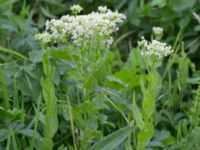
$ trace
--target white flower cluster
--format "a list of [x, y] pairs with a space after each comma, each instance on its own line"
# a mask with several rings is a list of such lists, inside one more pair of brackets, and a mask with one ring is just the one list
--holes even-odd
[[98, 9], [98, 11], [102, 13], [106, 13], [107, 9], [108, 10], [106, 6], [99, 6]]
[[[43, 34], [36, 35], [36, 39], [37, 39], [43, 42], [46, 41], [41, 38], [41, 37], [46, 38], [45, 35], [48, 36], [48, 39], [51, 38], [51, 42], [60, 42], [64, 40], [68, 40], [68, 42], [70, 42], [79, 47], [86, 47], [91, 46], [95, 47], [102, 46], [108, 46], [108, 47], [112, 44], [113, 40], [111, 34], [118, 30], [118, 24], [123, 22], [124, 21], [126, 17], [122, 14], [117, 12], [113, 12], [105, 7], [100, 6], [99, 8], [98, 6], [98, 12], [93, 12], [87, 15], [79, 15], [75, 16], [67, 15], [63, 16], [59, 19], [53, 19], [49, 21], [46, 22], [46, 30]], [[46, 34], [48, 33], [49, 35]]]
[[70, 11], [71, 10], [73, 14], [77, 15], [79, 13], [83, 10], [81, 6], [79, 5], [74, 5], [70, 7]]
[[52, 38], [52, 35], [48, 34], [50, 33], [45, 32], [41, 34], [37, 34], [35, 35], [35, 39], [36, 39], [42, 42], [43, 43], [47, 43], [51, 42]]
[[141, 41], [138, 41], [138, 47], [142, 49], [143, 50], [141, 54], [145, 56], [156, 56], [160, 59], [171, 54], [173, 51], [172, 47], [167, 45], [168, 44], [155, 40], [153, 40], [150, 42], [145, 39], [144, 38], [143, 36]]

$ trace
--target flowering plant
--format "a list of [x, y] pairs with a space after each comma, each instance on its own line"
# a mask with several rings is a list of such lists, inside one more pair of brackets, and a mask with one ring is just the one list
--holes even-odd
[[[58, 129], [57, 106], [57, 100], [55, 96], [56, 91], [54, 86], [53, 77], [56, 72], [54, 71], [55, 67], [50, 61], [52, 58], [51, 54], [56, 48], [56, 52], [59, 52], [58, 47], [62, 46], [68, 49], [68, 47], [72, 47], [72, 50], [67, 50], [67, 55], [70, 59], [70, 63], [76, 64], [72, 68], [67, 74], [68, 78], [72, 81], [77, 82], [78, 86], [76, 86], [84, 92], [84, 98], [88, 100], [89, 92], [93, 87], [97, 80], [93, 77], [99, 67], [103, 66], [109, 56], [108, 51], [110, 47], [113, 42], [112, 34], [118, 30], [118, 24], [123, 22], [127, 18], [122, 14], [117, 12], [113, 12], [106, 7], [98, 6], [98, 12], [93, 12], [87, 15], [78, 15], [83, 9], [78, 5], [73, 5], [70, 9], [73, 15], [65, 15], [58, 19], [54, 19], [46, 21], [45, 26], [45, 32], [35, 35], [35, 39], [39, 41], [43, 47], [43, 61], [42, 59], [44, 75], [41, 80], [41, 82], [43, 89], [43, 97], [45, 102], [47, 106], [46, 114], [50, 116], [49, 118], [46, 118], [45, 123], [46, 128], [44, 136], [49, 139], [49, 140], [53, 138]], [[47, 95], [49, 89], [51, 89], [51, 96]], [[54, 128], [52, 128], [52, 124], [48, 122], [54, 122]], [[73, 135], [73, 141], [75, 138]], [[63, 47], [62, 50], [63, 53]]]
[[138, 47], [142, 49], [141, 55], [142, 54], [144, 56], [155, 56], [159, 58], [160, 59], [171, 54], [173, 51], [172, 47], [167, 45], [166, 43], [161, 42], [157, 40], [153, 40], [150, 42], [145, 39], [144, 38], [143, 36], [141, 41], [138, 41]]
[[[65, 15], [63, 16], [59, 19], [53, 19], [49, 21], [47, 21], [45, 25], [46, 25], [45, 31], [41, 34], [38, 34], [34, 37], [38, 40], [44, 43], [66, 43], [68, 42], [80, 48], [91, 48], [90, 45], [93, 48], [110, 47], [113, 41], [111, 34], [117, 31], [118, 29], [117, 25], [122, 22], [126, 19], [125, 15], [121, 14], [117, 12], [113, 12], [105, 7], [100, 6], [99, 8], [98, 6], [98, 12], [93, 12], [87, 15]], [[73, 14], [75, 14], [79, 13], [82, 9], [79, 5], [76, 5], [71, 7]]]

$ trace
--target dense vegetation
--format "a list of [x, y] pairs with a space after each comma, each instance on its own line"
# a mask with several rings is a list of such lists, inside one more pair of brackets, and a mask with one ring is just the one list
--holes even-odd
[[[13, 150], [35, 149], [40, 150], [49, 150], [53, 149], [64, 150], [110, 150], [114, 149], [121, 150], [139, 150], [148, 149], [156, 150], [160, 149], [173, 150], [198, 150], [200, 146], [200, 67], [199, 59], [200, 55], [200, 39], [199, 35], [200, 31], [200, 0], [194, 0], [85, 0], [71, 0], [67, 1], [61, 0], [0, 0], [0, 133], [0, 149]], [[89, 14], [93, 11], [98, 11], [98, 6], [106, 6], [113, 11], [117, 10], [126, 16], [125, 21], [123, 16], [116, 14], [114, 18], [106, 18], [113, 21], [118, 17], [118, 21], [114, 22], [112, 26], [101, 24], [95, 31], [95, 38], [86, 37], [83, 41], [86, 45], [79, 42], [84, 38], [80, 36], [73, 37], [76, 30], [74, 25], [68, 36], [60, 34], [64, 31], [57, 30], [59, 37], [54, 29], [45, 27], [45, 22], [50, 19], [57, 20], [66, 14], [71, 14], [70, 7], [74, 4], [78, 4], [84, 8], [80, 14]], [[161, 36], [152, 31], [152, 27], [162, 27], [164, 31]], [[153, 47], [157, 50], [166, 50], [165, 54], [153, 52], [149, 55], [148, 51], [149, 47]], [[78, 17], [75, 11], [72, 23], [76, 22]], [[46, 29], [48, 36], [39, 35]], [[100, 15], [104, 15], [104, 8], [101, 8]], [[140, 38], [143, 36], [150, 41], [145, 44], [146, 40]], [[116, 32], [115, 22], [120, 30]], [[90, 31], [86, 25], [83, 31]], [[63, 29], [62, 25], [57, 28]], [[103, 28], [106, 32], [101, 32]]]

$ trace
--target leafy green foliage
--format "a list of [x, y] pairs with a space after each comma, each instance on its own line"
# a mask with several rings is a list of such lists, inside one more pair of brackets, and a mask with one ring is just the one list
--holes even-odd
[[[33, 149], [42, 150], [51, 149], [68, 150], [106, 149], [132, 150], [153, 149], [198, 149], [200, 140], [199, 109], [200, 93], [198, 88], [200, 83], [199, 60], [199, 25], [192, 15], [192, 11], [198, 13], [200, 9], [199, 0], [153, 0], [149, 1], [141, 0], [116, 0], [112, 1], [86, 0], [69, 1], [59, 0], [0, 0], [0, 101], [0, 149]], [[120, 28], [120, 33], [114, 35], [116, 42], [110, 51], [104, 52], [93, 49], [92, 53], [77, 49], [72, 45], [59, 45], [54, 44], [50, 47], [43, 47], [34, 40], [34, 35], [43, 29], [45, 21], [50, 18], [57, 18], [69, 12], [70, 4], [79, 3], [84, 9], [83, 14], [90, 12], [100, 5], [106, 5], [110, 8], [125, 13], [128, 19]], [[142, 57], [139, 49], [134, 48], [138, 39], [144, 35], [150, 38], [152, 26], [160, 26], [165, 29], [164, 39], [174, 45], [174, 53], [162, 62], [155, 62], [150, 59]]]

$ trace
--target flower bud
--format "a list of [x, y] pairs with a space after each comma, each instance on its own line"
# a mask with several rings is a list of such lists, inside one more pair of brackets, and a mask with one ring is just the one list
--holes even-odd
[[70, 7], [70, 9], [74, 15], [76, 15], [82, 11], [83, 10], [81, 6], [79, 5], [74, 5]]
[[162, 38], [163, 34], [163, 28], [159, 27], [153, 27], [152, 30], [155, 37], [155, 39], [160, 40]]

